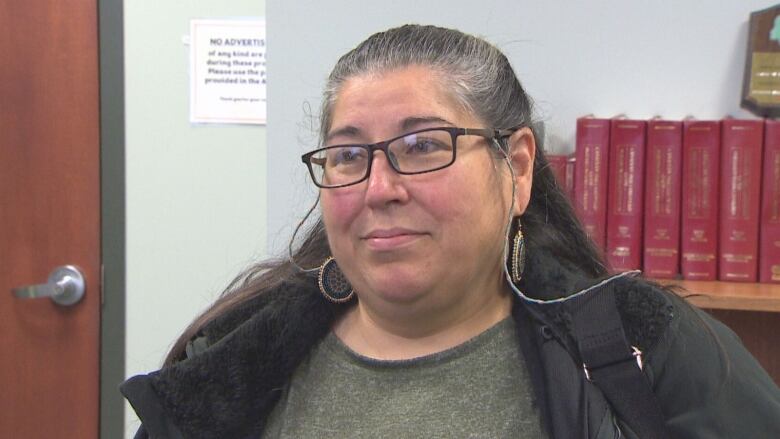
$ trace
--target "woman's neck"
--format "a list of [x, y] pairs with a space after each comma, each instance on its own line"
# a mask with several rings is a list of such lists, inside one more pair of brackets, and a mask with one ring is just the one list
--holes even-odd
[[352, 350], [360, 354], [371, 358], [389, 360], [398, 360], [414, 358], [440, 352], [459, 345], [488, 329], [510, 315], [512, 304], [511, 294], [503, 289], [497, 294], [488, 294], [474, 303], [458, 303], [447, 309], [427, 310], [415, 310], [411, 305], [410, 309], [382, 310], [372, 309], [364, 303], [359, 301], [336, 324], [333, 329], [337, 337]]

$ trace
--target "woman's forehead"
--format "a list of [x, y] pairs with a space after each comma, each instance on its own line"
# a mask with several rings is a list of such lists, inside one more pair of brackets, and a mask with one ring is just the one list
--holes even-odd
[[473, 116], [465, 111], [453, 94], [446, 91], [445, 84], [440, 75], [429, 68], [418, 66], [412, 66], [386, 72], [359, 75], [346, 80], [336, 95], [332, 111], [331, 123], [327, 135], [328, 140], [336, 135], [348, 135], [381, 127], [403, 131], [433, 124], [439, 126], [452, 126], [472, 122]]

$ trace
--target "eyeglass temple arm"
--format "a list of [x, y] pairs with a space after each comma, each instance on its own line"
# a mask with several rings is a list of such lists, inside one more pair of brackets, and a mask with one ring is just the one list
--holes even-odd
[[505, 153], [508, 153], [508, 146], [504, 140], [510, 136], [516, 131], [521, 128], [520, 126], [507, 129], [464, 129], [464, 134], [480, 135], [490, 140], [493, 140], [492, 145], [495, 145], [497, 149]]

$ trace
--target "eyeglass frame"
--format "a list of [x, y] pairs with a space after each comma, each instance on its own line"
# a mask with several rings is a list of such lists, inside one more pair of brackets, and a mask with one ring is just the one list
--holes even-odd
[[[319, 148], [302, 155], [301, 160], [306, 164], [313, 182], [318, 187], [324, 189], [333, 189], [351, 186], [367, 180], [370, 175], [375, 151], [383, 151], [386, 157], [390, 157], [389, 152], [389, 144], [407, 136], [430, 131], [447, 131], [451, 135], [453, 152], [451, 161], [446, 164], [429, 170], [408, 172], [399, 170], [395, 161], [391, 159], [387, 160], [393, 170], [400, 175], [414, 175], [434, 172], [449, 167], [455, 162], [457, 154], [457, 137], [465, 135], [473, 135], [482, 137], [489, 140], [495, 140], [499, 148], [505, 148], [501, 141], [509, 137], [522, 127], [519, 126], [507, 129], [475, 128], [441, 127], [426, 128], [406, 133], [387, 140], [371, 144], [345, 144], [333, 145]], [[366, 171], [363, 177], [353, 182], [337, 185], [323, 185], [317, 182], [311, 159], [316, 153], [335, 148], [343, 148], [346, 147], [359, 147], [368, 150]], [[504, 149], [500, 149], [505, 153], [508, 153]]]

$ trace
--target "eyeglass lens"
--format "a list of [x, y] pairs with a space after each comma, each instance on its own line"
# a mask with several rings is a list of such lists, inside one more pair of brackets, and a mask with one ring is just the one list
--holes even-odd
[[[449, 165], [453, 161], [454, 151], [452, 136], [450, 132], [445, 130], [429, 130], [421, 132], [409, 134], [394, 140], [387, 145], [387, 158], [394, 169], [400, 173], [422, 173], [442, 168]], [[318, 183], [327, 186], [335, 186], [344, 185], [359, 181], [367, 175], [369, 167], [371, 146], [365, 145], [348, 145], [324, 148], [311, 157], [311, 168]]]

